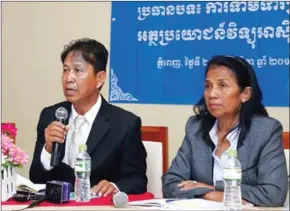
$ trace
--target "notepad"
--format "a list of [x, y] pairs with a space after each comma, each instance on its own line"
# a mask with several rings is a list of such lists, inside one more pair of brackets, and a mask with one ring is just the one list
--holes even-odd
[[23, 190], [35, 193], [36, 192], [37, 192], [46, 188], [46, 185], [44, 184], [35, 184], [28, 179], [27, 179], [24, 177], [18, 174], [17, 173], [16, 184], [16, 189], [19, 190]]

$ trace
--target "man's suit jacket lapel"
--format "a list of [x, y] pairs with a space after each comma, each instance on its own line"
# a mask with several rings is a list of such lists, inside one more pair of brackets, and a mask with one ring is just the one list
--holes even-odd
[[[100, 142], [105, 134], [107, 133], [110, 128], [109, 120], [110, 118], [110, 107], [106, 100], [101, 96], [102, 98], [102, 104], [93, 124], [89, 135], [86, 143], [88, 149], [88, 153], [91, 154], [92, 152], [97, 146]], [[68, 117], [65, 123], [66, 126], [69, 122], [69, 119], [71, 111], [71, 106], [73, 105], [69, 102], [67, 100], [62, 106], [67, 109], [68, 113]], [[61, 161], [64, 157], [65, 153], [65, 144], [61, 144]]]
[[110, 106], [105, 99], [101, 96], [102, 98], [102, 104], [98, 113], [95, 119], [93, 124], [86, 144], [87, 144], [88, 152], [90, 155], [97, 146], [101, 141], [105, 134], [109, 131], [110, 127], [109, 121], [110, 119]]

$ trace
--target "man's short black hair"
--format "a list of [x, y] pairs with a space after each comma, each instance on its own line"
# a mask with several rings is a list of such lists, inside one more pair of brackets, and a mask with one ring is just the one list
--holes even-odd
[[74, 52], [76, 51], [81, 52], [83, 58], [87, 63], [91, 64], [94, 68], [95, 73], [97, 73], [100, 71], [106, 71], [106, 67], [108, 58], [108, 52], [104, 45], [97, 41], [93, 39], [87, 38], [82, 38], [84, 39], [79, 39], [71, 41], [69, 44], [64, 46], [64, 49], [61, 54], [61, 60], [63, 64], [67, 56], [70, 52]]

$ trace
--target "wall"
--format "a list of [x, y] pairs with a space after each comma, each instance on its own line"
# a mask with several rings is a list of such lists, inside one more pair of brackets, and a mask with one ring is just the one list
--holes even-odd
[[[18, 146], [27, 151], [32, 159], [36, 136], [36, 127], [41, 109], [44, 107], [58, 102], [64, 100], [61, 87], [61, 83], [62, 65], [60, 61], [60, 53], [64, 45], [74, 39], [84, 37], [90, 37], [99, 40], [110, 50], [110, 26], [111, 2], [2, 2], [2, 118], [2, 122], [16, 122], [19, 132], [16, 142]], [[167, 126], [169, 129], [169, 161], [173, 159], [177, 150], [180, 145], [184, 135], [184, 127], [187, 119], [192, 113], [192, 106], [165, 105], [136, 105], [118, 104], [118, 105], [137, 114], [142, 117], [143, 125], [160, 126]], [[289, 131], [289, 108], [267, 108], [271, 116], [280, 120], [285, 130]], [[108, 82], [103, 88], [102, 94], [107, 98], [108, 94]], [[27, 167], [18, 171], [25, 176], [28, 176], [28, 164]]]

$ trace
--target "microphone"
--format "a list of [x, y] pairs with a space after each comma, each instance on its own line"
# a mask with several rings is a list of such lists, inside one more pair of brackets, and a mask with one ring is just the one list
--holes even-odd
[[129, 200], [127, 194], [123, 192], [117, 192], [117, 193], [113, 195], [112, 202], [113, 200], [113, 205], [117, 208], [124, 208], [128, 206], [128, 202]]
[[[51, 158], [50, 165], [55, 167], [59, 165], [60, 159], [60, 152], [61, 144], [59, 143], [54, 142], [53, 145], [52, 155]], [[57, 109], [55, 113], [55, 116], [58, 121], [64, 124], [68, 116], [68, 112], [65, 108], [61, 107]]]

